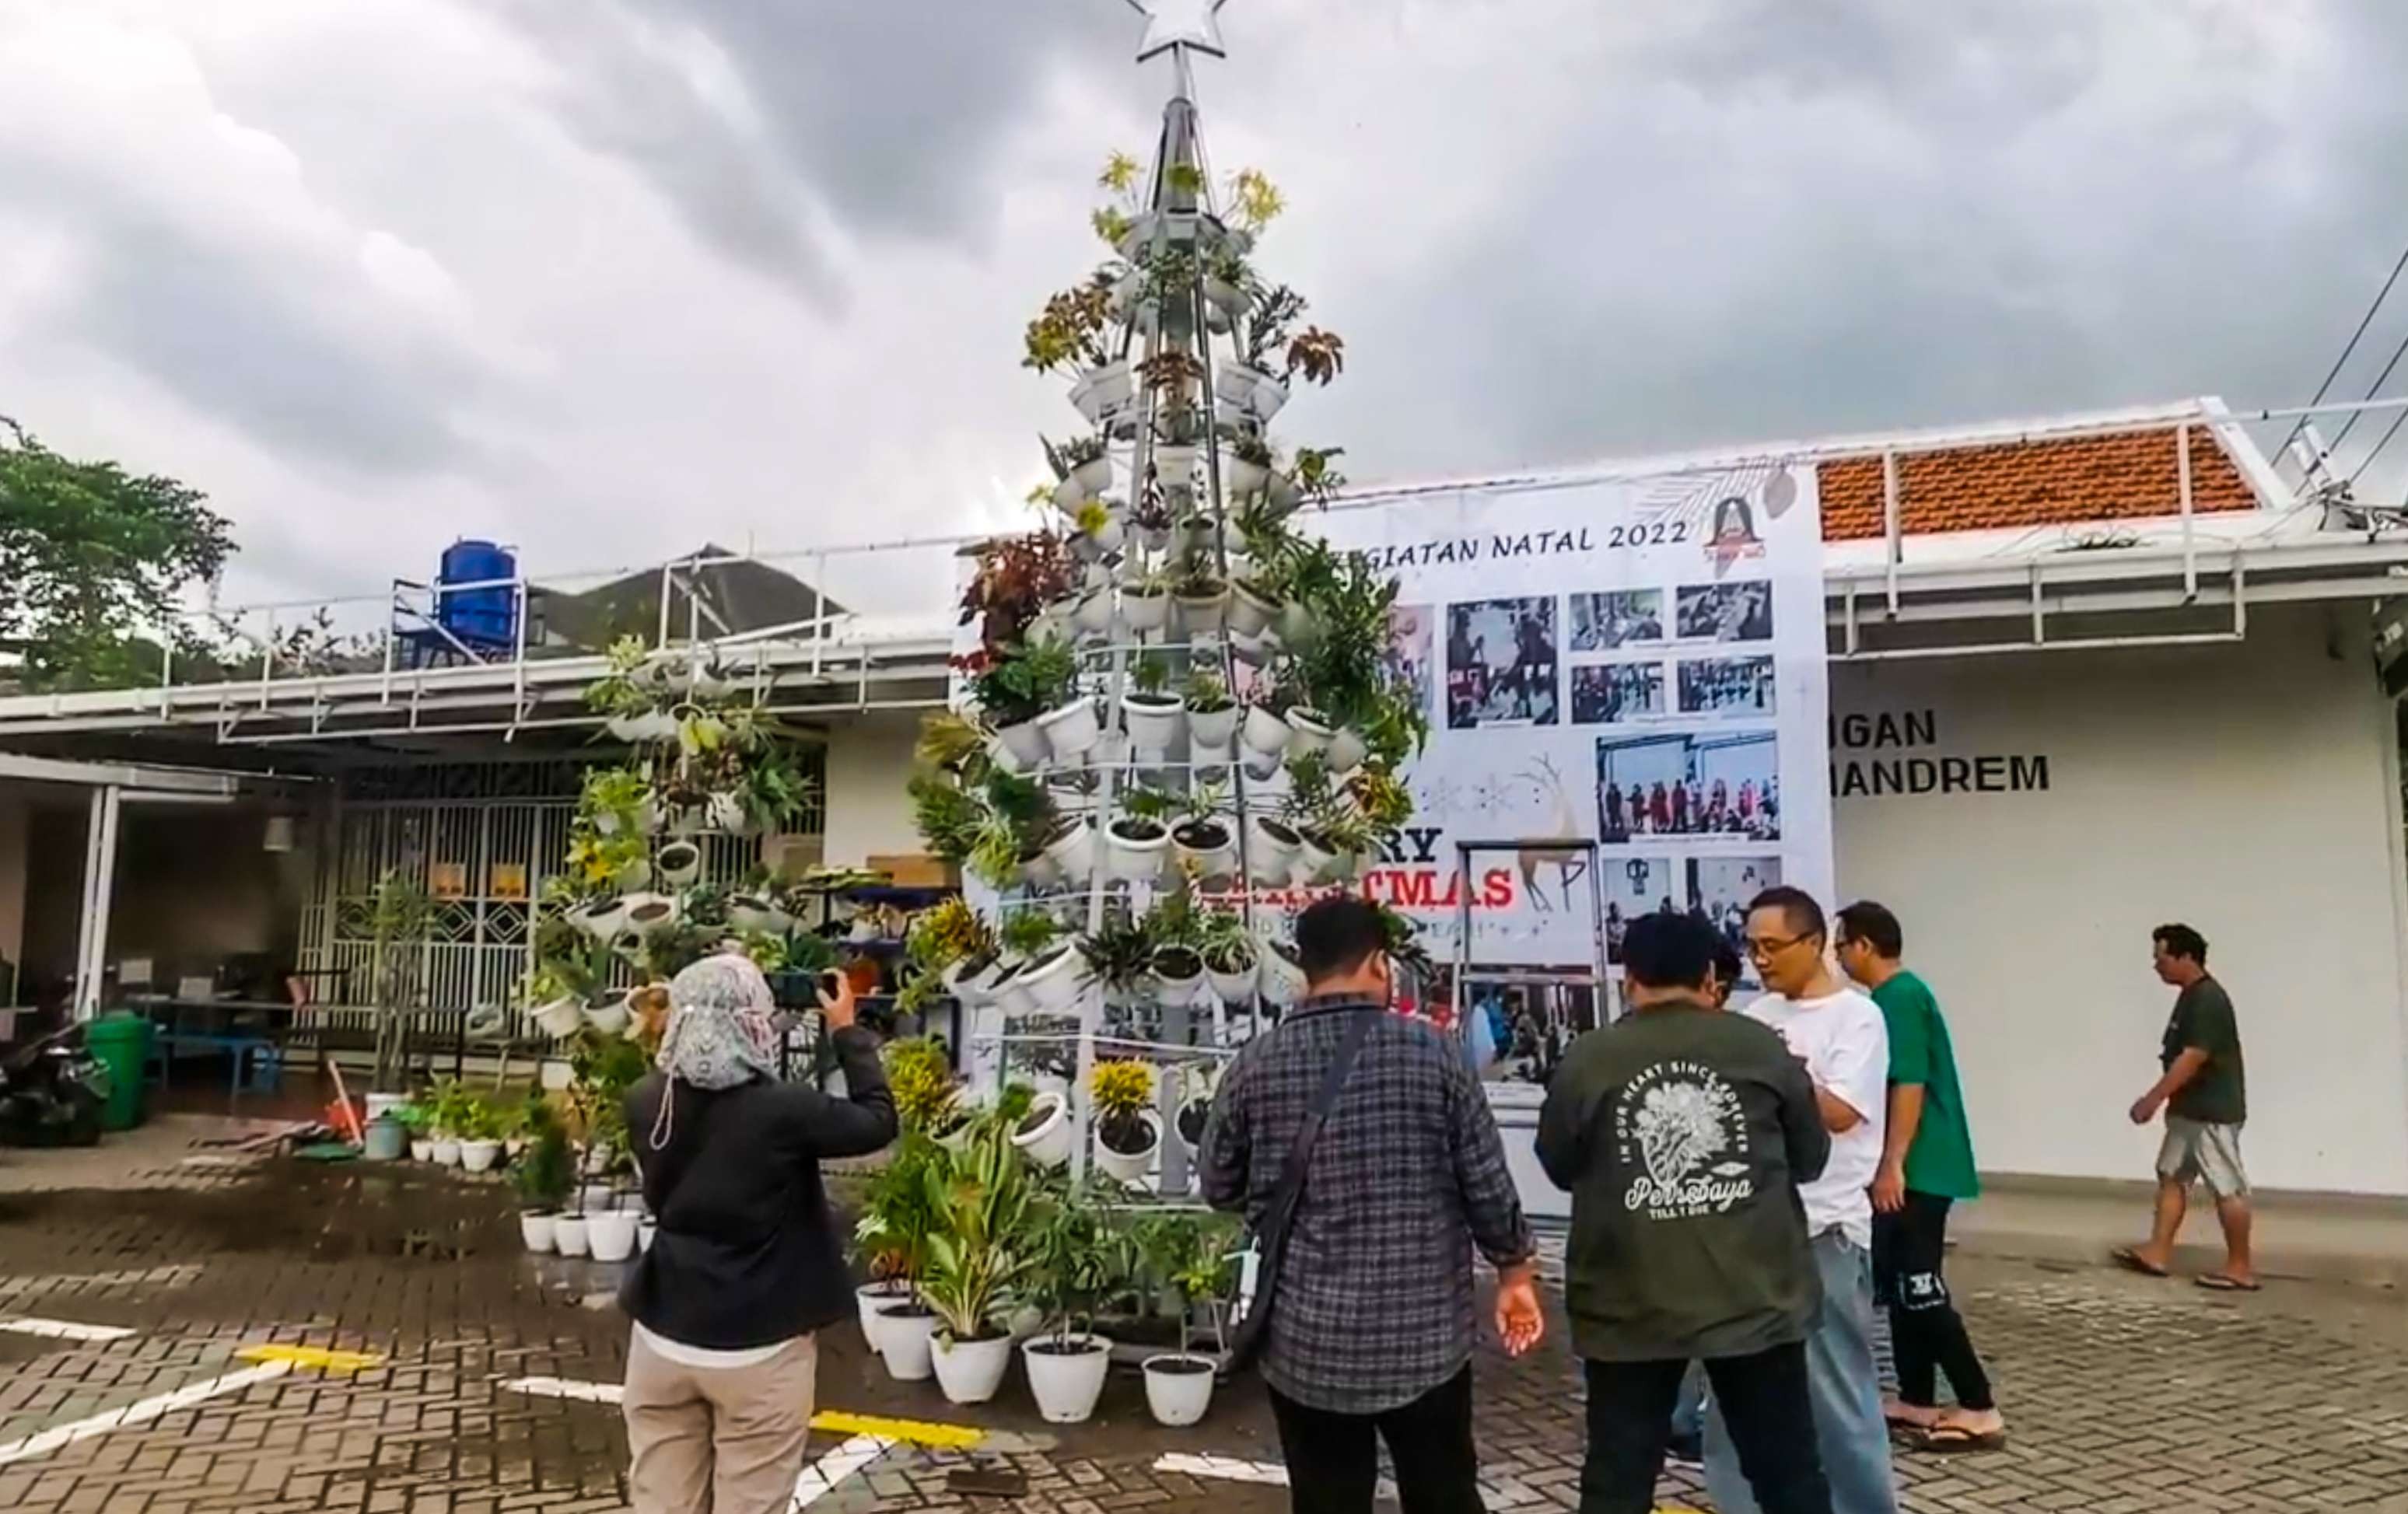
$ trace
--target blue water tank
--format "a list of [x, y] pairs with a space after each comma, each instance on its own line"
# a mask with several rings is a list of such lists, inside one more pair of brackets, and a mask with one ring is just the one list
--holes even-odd
[[[514, 644], [516, 593], [510, 582], [518, 574], [515, 551], [488, 540], [459, 539], [442, 552], [437, 578], [437, 619], [443, 627], [464, 643], [480, 648], [507, 648]], [[471, 584], [484, 586], [454, 590], [452, 586]]]

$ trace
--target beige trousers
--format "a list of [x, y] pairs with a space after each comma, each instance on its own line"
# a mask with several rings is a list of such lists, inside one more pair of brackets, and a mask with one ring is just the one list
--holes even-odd
[[798, 1336], [764, 1363], [737, 1368], [692, 1368], [664, 1358], [638, 1335], [631, 1338], [622, 1406], [631, 1450], [629, 1482], [633, 1514], [785, 1514], [805, 1464], [809, 1422], [814, 1407], [816, 1340]]

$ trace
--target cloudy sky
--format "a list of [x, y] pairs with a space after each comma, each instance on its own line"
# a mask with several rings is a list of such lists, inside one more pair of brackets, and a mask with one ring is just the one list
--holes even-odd
[[[1042, 468], [1034, 436], [1071, 429], [1059, 387], [1017, 366], [1027, 315], [1099, 255], [1084, 220], [1104, 152], [1150, 148], [1168, 64], [1133, 64], [1140, 18], [1107, 0], [0, 0], [0, 407], [63, 447], [186, 477], [236, 520], [243, 551], [229, 594], [372, 590], [465, 533], [515, 541], [539, 569], [652, 561], [707, 539], [767, 550], [1000, 524]], [[2304, 402], [2408, 236], [2408, 7], [2375, 0], [1695, 0], [1676, 7], [1557, 0], [1236, 0], [1222, 15], [1232, 59], [1198, 66], [1214, 168], [1262, 167], [1292, 201], [1257, 262], [1312, 295], [1314, 318], [1347, 338], [1348, 376], [1283, 417], [1287, 440], [1345, 445], [1356, 478], [1459, 473], [1835, 431], [2001, 418], [2214, 393], [2250, 406]], [[2408, 327], [2407, 290], [2341, 386], [2355, 397]]]

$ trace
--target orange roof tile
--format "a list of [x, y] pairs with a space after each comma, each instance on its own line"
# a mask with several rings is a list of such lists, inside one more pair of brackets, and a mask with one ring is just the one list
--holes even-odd
[[[1900, 529], [1908, 535], [2168, 516], [2179, 513], [2176, 430], [2169, 427], [2146, 432], [1997, 444], [1899, 455]], [[1822, 524], [1826, 540], [1877, 538], [1885, 535], [1882, 459], [1876, 456], [1819, 464]], [[2194, 426], [2191, 434], [2193, 508], [2200, 512], [2246, 510], [2259, 503], [2250, 486], [2208, 429]]]

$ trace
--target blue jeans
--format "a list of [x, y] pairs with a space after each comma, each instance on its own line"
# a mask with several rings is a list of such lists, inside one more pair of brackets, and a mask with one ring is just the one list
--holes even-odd
[[1682, 1380], [1680, 1394], [1671, 1420], [1672, 1434], [1676, 1436], [1701, 1437], [1708, 1402], [1708, 1387], [1703, 1364], [1692, 1361], [1688, 1365]]
[[[1808, 1375], [1818, 1445], [1829, 1484], [1833, 1514], [1897, 1514], [1898, 1506], [1872, 1343], [1872, 1278], [1870, 1254], [1835, 1229], [1814, 1238], [1812, 1249], [1822, 1282], [1823, 1303], [1806, 1342]], [[1707, 1490], [1722, 1514], [1757, 1514], [1757, 1505], [1743, 1476], [1718, 1406], [1709, 1406], [1705, 1445]]]

